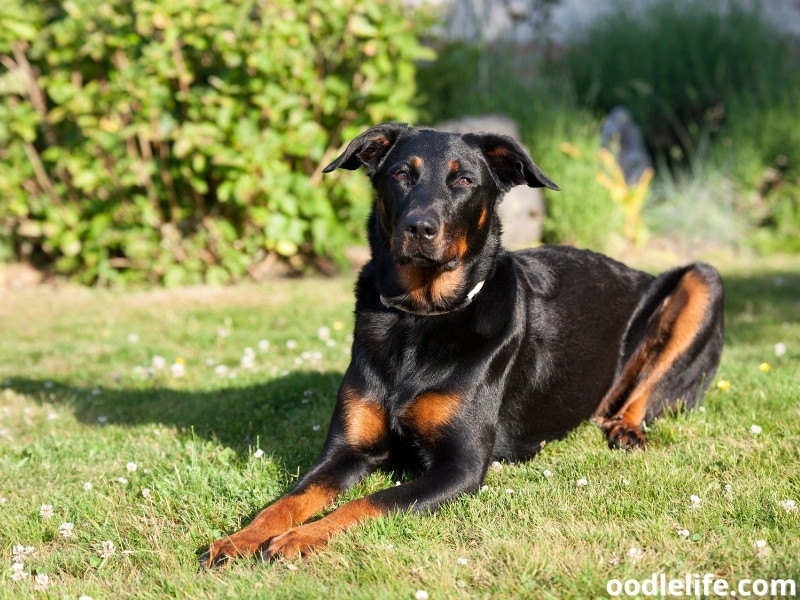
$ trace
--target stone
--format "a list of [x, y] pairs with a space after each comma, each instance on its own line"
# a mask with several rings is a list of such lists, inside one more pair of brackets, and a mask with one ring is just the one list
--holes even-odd
[[646, 170], [652, 167], [652, 162], [645, 143], [644, 136], [629, 110], [622, 106], [617, 106], [611, 110], [604, 120], [601, 129], [601, 147], [606, 148], [614, 155], [622, 171], [628, 186], [635, 186], [639, 181]]

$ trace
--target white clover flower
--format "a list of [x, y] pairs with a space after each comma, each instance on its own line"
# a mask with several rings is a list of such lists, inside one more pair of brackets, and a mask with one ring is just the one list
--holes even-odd
[[108, 423], [108, 417], [104, 415], [102, 415], [97, 417], [97, 421], [102, 425], [104, 425]]
[[546, 469], [542, 471], [542, 473], [544, 477], [548, 478], [552, 476], [552, 472], [550, 470]]
[[489, 489], [488, 485], [484, 485], [480, 488], [480, 492], [487, 492]]
[[80, 600], [92, 600], [94, 599], [90, 596], [86, 595], [82, 595], [77, 599]]
[[40, 510], [40, 516], [44, 519], [48, 519], [53, 517], [54, 513], [52, 505], [46, 504], [42, 504]]
[[501, 462], [497, 461], [493, 461], [491, 465], [490, 466], [491, 469], [495, 471], [499, 471], [503, 469], [503, 465]]
[[467, 565], [468, 563], [468, 559], [463, 557], [459, 557], [456, 561], [458, 565]]
[[127, 479], [123, 477], [119, 477], [117, 480], [117, 482], [123, 485], [125, 485], [129, 482], [128, 481]]
[[253, 458], [258, 459], [262, 458], [264, 456], [264, 452], [263, 450], [259, 448], [252, 454]]
[[514, 492], [515, 491], [511, 488], [506, 488], [505, 491], [506, 494], [513, 494]]
[[110, 558], [116, 552], [116, 548], [113, 542], [108, 540], [102, 542], [100, 551], [99, 552], [99, 556], [104, 559]]
[[85, 482], [83, 485], [83, 489], [86, 491], [89, 491], [93, 489], [93, 484], [89, 482]]
[[129, 333], [127, 337], [128, 342], [132, 344], [135, 344], [139, 342], [139, 335], [135, 333]]
[[584, 478], [582, 478], [576, 481], [576, 487], [583, 487], [588, 485], [589, 484], [588, 479]]
[[25, 567], [23, 563], [15, 562], [12, 566], [13, 574], [12, 572], [11, 579], [14, 581], [20, 581], [28, 577], [28, 573], [24, 571]]
[[138, 468], [137, 463], [133, 462], [128, 462], [126, 465], [126, 470], [131, 473], [135, 472]]
[[787, 512], [792, 512], [796, 510], [796, 502], [791, 499], [787, 499], [780, 502], [781, 507]]
[[755, 424], [752, 424], [749, 429], [750, 433], [754, 435], [758, 435], [762, 433], [762, 429], [759, 425]]
[[312, 426], [313, 431], [319, 431], [321, 428], [321, 426], [316, 424]]
[[178, 358], [180, 359], [176, 359], [176, 362], [170, 366], [170, 372], [172, 376], [177, 378], [182, 377], [186, 374], [185, 360]]
[[226, 376], [228, 372], [228, 368], [226, 365], [220, 364], [221, 365], [217, 365], [214, 369], [215, 374], [220, 377], [224, 377]]
[[677, 534], [682, 537], [687, 537], [691, 534], [690, 533], [687, 529], [681, 529], [677, 531]]
[[774, 353], [776, 357], [780, 357], [785, 355], [787, 351], [787, 349], [786, 344], [782, 342], [779, 342], [774, 345]]
[[757, 540], [753, 545], [755, 552], [755, 557], [762, 558], [767, 556], [771, 553], [771, 549], [766, 541], [767, 540]]
[[8, 500], [6, 497], [4, 497], [0, 496], [0, 506], [5, 505], [7, 504]]
[[287, 340], [286, 347], [286, 348], [291, 350], [297, 348], [297, 341], [293, 339]]
[[691, 505], [693, 508], [698, 507], [700, 506], [701, 500], [699, 496], [692, 494], [689, 499], [690, 499]]
[[415, 600], [427, 600], [429, 599], [429, 595], [427, 591], [423, 590], [417, 590], [415, 593]]
[[257, 344], [260, 351], [265, 352], [269, 350], [270, 348], [270, 341], [266, 339], [262, 339]]
[[60, 525], [58, 530], [60, 535], [64, 538], [68, 538], [72, 537], [74, 527], [73, 523], [69, 522], [65, 522]]
[[157, 355], [153, 355], [151, 361], [151, 365], [154, 369], [159, 370], [163, 370], [166, 366], [166, 360], [163, 356]]
[[644, 551], [636, 547], [632, 547], [628, 550], [627, 555], [631, 560], [636, 561], [641, 560], [644, 556]]
[[46, 590], [49, 584], [49, 575], [42, 573], [36, 575], [34, 579], [35, 589], [42, 591]]
[[141, 494], [143, 497], [147, 499], [151, 497], [151, 492], [150, 488], [143, 488], [141, 492]]

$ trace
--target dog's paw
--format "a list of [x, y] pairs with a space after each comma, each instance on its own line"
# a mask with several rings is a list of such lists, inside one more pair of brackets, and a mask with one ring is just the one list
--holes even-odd
[[272, 539], [268, 546], [262, 553], [262, 560], [269, 561], [281, 557], [289, 559], [306, 556], [321, 548], [327, 544], [329, 539], [329, 533], [325, 527], [317, 526], [315, 522], [290, 530]]
[[610, 448], [615, 449], [627, 450], [637, 448], [644, 448], [646, 445], [646, 438], [642, 430], [641, 426], [634, 425], [622, 420], [611, 420], [605, 422], [602, 427], [606, 435], [608, 442]]
[[199, 558], [199, 566], [200, 570], [223, 568], [231, 559], [241, 556], [247, 556], [253, 554], [257, 548], [247, 544], [238, 545], [229, 537], [216, 540], [210, 544], [208, 548]]

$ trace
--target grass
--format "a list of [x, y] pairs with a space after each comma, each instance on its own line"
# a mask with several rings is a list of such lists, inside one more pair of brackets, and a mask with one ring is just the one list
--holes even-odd
[[[785, 511], [782, 500], [800, 501], [800, 393], [800, 269], [795, 258], [726, 267], [726, 349], [718, 377], [732, 383], [726, 392], [713, 385], [701, 411], [659, 419], [651, 427], [648, 449], [627, 454], [608, 450], [599, 431], [588, 424], [546, 448], [531, 462], [490, 470], [483, 493], [459, 499], [431, 516], [395, 515], [365, 523], [335, 538], [325, 551], [305, 561], [264, 564], [243, 559], [224, 572], [196, 573], [197, 551], [213, 539], [245, 523], [266, 503], [288, 489], [321, 448], [340, 377], [348, 361], [352, 281], [342, 279], [271, 282], [262, 286], [123, 293], [59, 287], [0, 292], [0, 554], [3, 558], [0, 598], [109, 598], [411, 598], [422, 588], [433, 598], [605, 598], [607, 580], [712, 573], [733, 583], [744, 578], [800, 578], [800, 509]], [[25, 562], [28, 579], [11, 581], [12, 547], [19, 544], [35, 547]], [[347, 494], [346, 500], [392, 484], [390, 474], [378, 473]], [[246, 346], [255, 350], [254, 370], [239, 367]], [[48, 574], [48, 591], [35, 591], [35, 574]], [[58, 530], [62, 522], [74, 523], [73, 537], [63, 539]], [[757, 557], [753, 543], [765, 539], [772, 552]], [[100, 559], [101, 543], [113, 541], [115, 554]], [[175, 378], [169, 368], [180, 357], [186, 374]], [[166, 368], [150, 371], [155, 354], [165, 358]], [[39, 516], [43, 504], [53, 505], [53, 518]], [[788, 352], [776, 357], [774, 346], [781, 341]], [[627, 556], [633, 546], [644, 552], [640, 559]], [[689, 499], [693, 493], [702, 499], [695, 509]]]

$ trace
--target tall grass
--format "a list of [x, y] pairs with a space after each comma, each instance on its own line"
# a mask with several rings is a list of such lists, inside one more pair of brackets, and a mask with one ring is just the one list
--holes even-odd
[[696, 160], [704, 136], [717, 131], [728, 119], [732, 104], [744, 98], [766, 99], [772, 97], [786, 86], [787, 79], [796, 83], [800, 78], [790, 54], [790, 40], [763, 17], [757, 5], [745, 6], [739, 3], [685, 1], [646, 3], [639, 11], [630, 3], [619, 2], [615, 11], [593, 22], [584, 30], [575, 32], [567, 53], [553, 67], [569, 74], [582, 104], [602, 114], [619, 104], [625, 105], [643, 127], [651, 149], [674, 163], [683, 164]]

